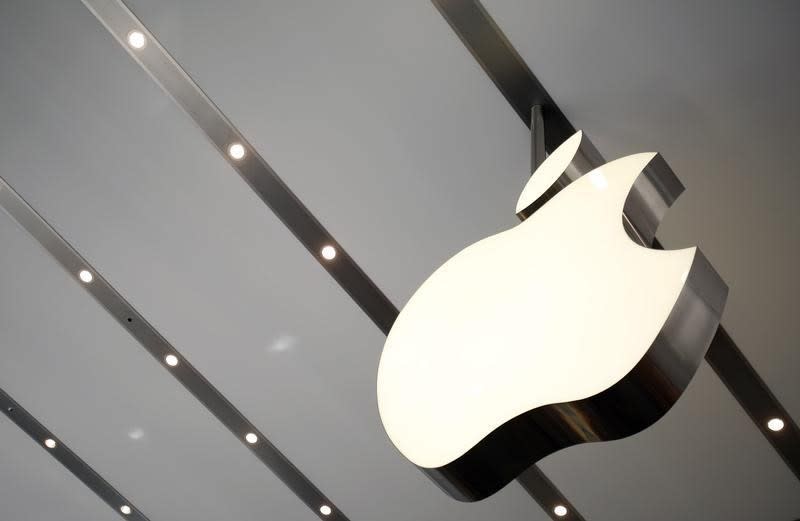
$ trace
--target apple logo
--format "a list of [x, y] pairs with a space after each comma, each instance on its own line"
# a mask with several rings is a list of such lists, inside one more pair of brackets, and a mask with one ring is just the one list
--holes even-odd
[[564, 173], [578, 150], [583, 135], [578, 131], [547, 158], [524, 187], [516, 211], [527, 218], [517, 226], [470, 245], [443, 264], [418, 289], [402, 310], [387, 338], [379, 365], [377, 387], [379, 412], [387, 434], [398, 450], [456, 500], [473, 501], [492, 495], [541, 458], [574, 444], [618, 439], [641, 431], [661, 418], [678, 399], [696, 371], [716, 331], [727, 295], [727, 287], [697, 247], [665, 252], [635, 243], [631, 237], [650, 244], [661, 217], [683, 188], [660, 157], [652, 153], [636, 154], [612, 161], [571, 182]]

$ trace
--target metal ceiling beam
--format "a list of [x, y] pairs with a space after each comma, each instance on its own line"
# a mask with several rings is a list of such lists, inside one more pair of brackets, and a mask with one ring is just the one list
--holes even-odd
[[[797, 424], [773, 394], [721, 325], [706, 355], [706, 360], [762, 433], [770, 442], [785, 462], [800, 480], [800, 431]], [[775, 432], [768, 428], [767, 423], [770, 418], [781, 418], [785, 425], [781, 431]]]
[[542, 114], [547, 124], [545, 142], [548, 152], [553, 150], [576, 132], [574, 128], [510, 43], [480, 2], [472, 0], [432, 0], [432, 2], [460, 38], [527, 126], [531, 126], [532, 107], [537, 105], [542, 108]]
[[[585, 521], [585, 519], [578, 511], [536, 465], [533, 465], [519, 476], [517, 480], [522, 487], [553, 519], [557, 519], [569, 521]], [[562, 516], [557, 516], [554, 511], [555, 507], [560, 505], [566, 508], [566, 514]]]
[[[74, 452], [68, 446], [4, 391], [0, 387], [0, 407], [3, 413], [38, 445], [44, 448], [67, 469], [119, 515], [129, 521], [149, 521], [148, 517]], [[45, 447], [45, 441], [49, 439], [56, 441], [54, 447]], [[126, 514], [120, 509], [124, 506], [130, 507], [130, 512]]]
[[[83, 0], [84, 4], [140, 65], [174, 100], [195, 122], [211, 142], [242, 178], [383, 332], [387, 335], [397, 314], [397, 309], [288, 187], [231, 122], [121, 0]], [[126, 40], [132, 30], [138, 30], [147, 37], [147, 44], [136, 50]], [[245, 156], [239, 160], [233, 160], [227, 152], [233, 142], [244, 146]], [[333, 246], [336, 250], [336, 262], [328, 262], [320, 253], [324, 246]]]
[[531, 164], [530, 169], [532, 175], [536, 170], [541, 165], [546, 157], [545, 137], [544, 128], [544, 122], [542, 114], [542, 108], [539, 104], [531, 107], [531, 121], [530, 125], [531, 145]]
[[[394, 305], [287, 186], [242, 134], [127, 6], [120, 0], [82, 0], [84, 4], [106, 28], [130, 55], [173, 99], [192, 119], [215, 147], [253, 190], [373, 321], [384, 334], [388, 333], [399, 312]], [[549, 486], [541, 489], [533, 483], [526, 489], [554, 520], [584, 519], [573, 509], [565, 516], [555, 516], [553, 507], [559, 504], [566, 506], [569, 502], [548, 479]], [[140, 31], [147, 39], [147, 45], [138, 49], [132, 47], [126, 39], [133, 30]], [[232, 143], [241, 143], [246, 155], [240, 160], [234, 160], [227, 154]], [[329, 262], [320, 255], [324, 245], [333, 245], [337, 251], [335, 261]], [[543, 99], [541, 105], [553, 106], [552, 100]], [[525, 109], [528, 119], [531, 113], [532, 102]], [[548, 138], [557, 146], [557, 135]], [[542, 474], [535, 465], [534, 472]]]
[[[226, 427], [304, 503], [321, 519], [336, 521], [348, 521], [347, 517], [250, 421], [218, 390], [165, 338], [63, 237], [15, 191], [0, 176], [0, 206], [64, 268], [120, 325]], [[90, 282], [82, 281], [80, 273], [86, 269], [92, 276]], [[249, 442], [244, 438], [250, 432], [258, 438], [256, 442]], [[332, 508], [329, 514], [322, 514], [320, 509], [324, 504]], [[173, 356], [176, 364], [169, 364], [167, 356]]]
[[[467, 48], [527, 126], [531, 126], [531, 106], [540, 105], [545, 129], [545, 147], [549, 153], [575, 132], [574, 128], [482, 5], [478, 0], [431, 0]], [[706, 355], [707, 361], [748, 415], [793, 472], [800, 480], [800, 430], [722, 326], [721, 325]], [[581, 175], [606, 162], [585, 135], [578, 158], [571, 167]], [[781, 432], [772, 432], [767, 426], [767, 420], [776, 416], [786, 423]], [[657, 248], [661, 247], [657, 240], [652, 245]]]

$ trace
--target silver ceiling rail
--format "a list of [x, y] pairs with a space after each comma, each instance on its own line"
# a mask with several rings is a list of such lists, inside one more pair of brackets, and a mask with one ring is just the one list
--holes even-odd
[[73, 451], [51, 431], [47, 428], [4, 391], [0, 387], [0, 410], [14, 423], [39, 445], [45, 449], [68, 470], [82, 482], [117, 513], [129, 521], [149, 521], [148, 517]]
[[39, 214], [0, 177], [0, 206], [18, 223], [136, 340], [259, 459], [301, 500], [321, 519], [343, 521], [349, 520], [298, 468], [271, 443], [264, 433], [259, 430], [168, 341], [87, 261]]
[[[289, 188], [239, 131], [121, 0], [83, 0], [84, 4], [139, 64], [193, 120], [242, 178], [384, 333], [388, 332], [398, 312], [396, 308]], [[335, 262], [330, 261], [327, 251], [334, 252]], [[142, 40], [132, 40], [133, 34]]]

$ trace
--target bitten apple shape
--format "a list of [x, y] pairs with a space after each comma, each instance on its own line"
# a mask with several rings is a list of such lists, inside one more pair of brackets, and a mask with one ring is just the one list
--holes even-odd
[[553, 187], [576, 152], [581, 139], [579, 132], [548, 157], [526, 186], [516, 210], [534, 206], [535, 212], [514, 228], [479, 241], [456, 254], [429, 277], [406, 304], [386, 340], [378, 372], [378, 405], [385, 430], [398, 450], [456, 499], [472, 501], [491, 495], [544, 456], [576, 443], [616, 439], [633, 434], [653, 424], [675, 403], [699, 365], [717, 327], [728, 289], [696, 247], [665, 252], [635, 244], [623, 227], [623, 210], [630, 193], [657, 194], [658, 175], [639, 175], [656, 154], [635, 154], [607, 163], [554, 193]]

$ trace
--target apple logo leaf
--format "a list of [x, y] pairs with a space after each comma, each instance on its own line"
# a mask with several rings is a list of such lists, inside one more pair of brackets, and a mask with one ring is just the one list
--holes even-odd
[[[542, 201], [542, 197], [559, 179], [563, 175], [579, 148], [582, 138], [582, 131], [579, 130], [546, 158], [529, 179], [519, 197], [515, 213], [520, 214], [533, 206], [542, 206], [546, 200]], [[528, 215], [534, 211], [527, 211]]]
[[[523, 190], [516, 208], [528, 217], [517, 226], [470, 245], [443, 264], [418, 288], [401, 312], [388, 335], [378, 368], [377, 395], [380, 415], [387, 434], [399, 451], [456, 500], [475, 501], [493, 494], [541, 458], [575, 444], [624, 438], [648, 427], [664, 415], [683, 393], [706, 351], [720, 320], [728, 288], [697, 247], [664, 251], [642, 246], [682, 187], [658, 154], [636, 154], [614, 160], [569, 183], [563, 174], [579, 148], [580, 132], [568, 139], [545, 160]], [[649, 230], [635, 243], [623, 223], [623, 208], [633, 230]]]

